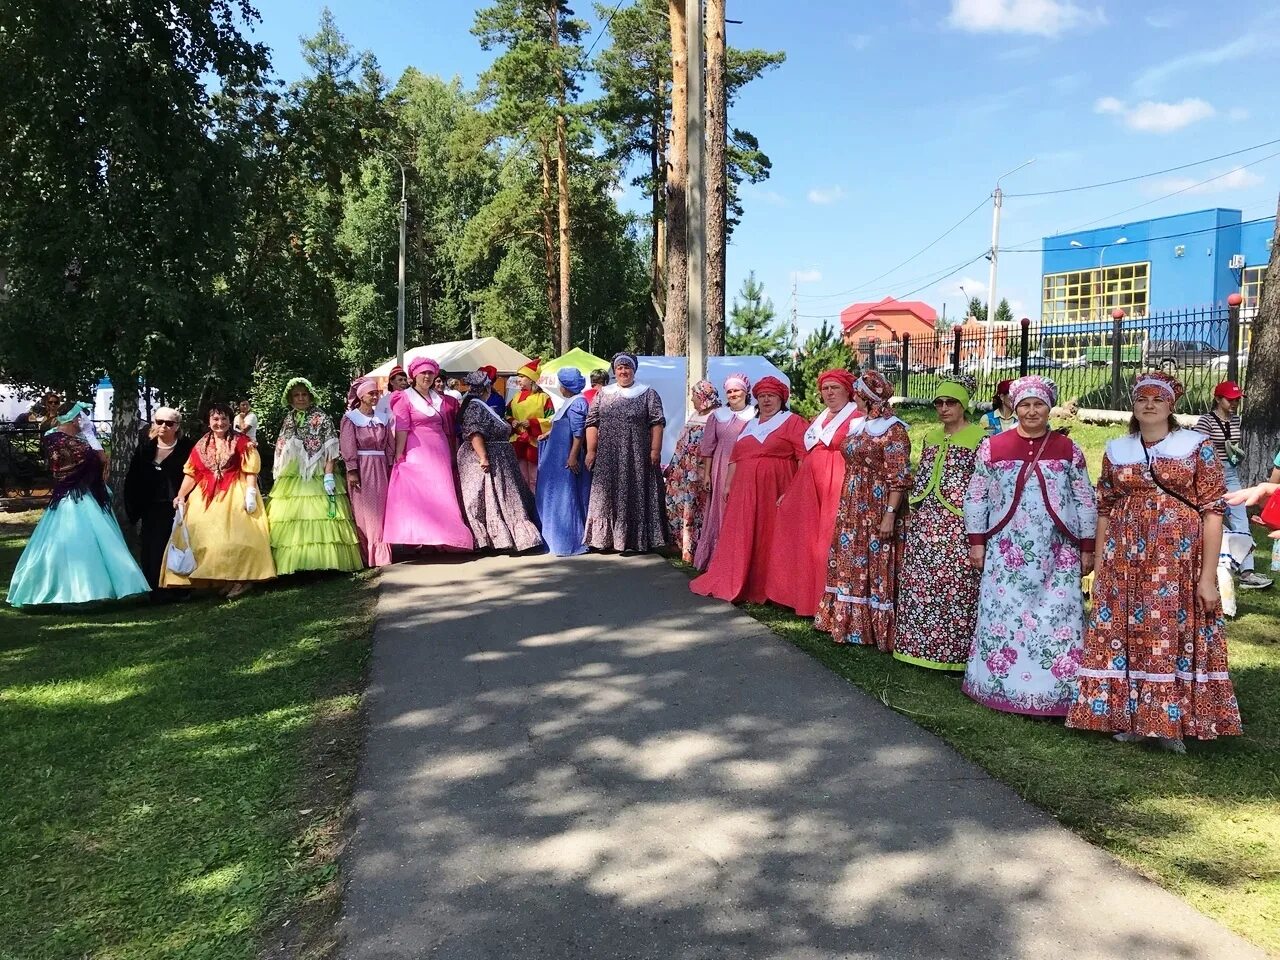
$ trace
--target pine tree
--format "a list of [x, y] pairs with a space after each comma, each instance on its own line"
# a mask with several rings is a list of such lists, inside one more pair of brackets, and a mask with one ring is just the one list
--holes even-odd
[[819, 375], [827, 370], [843, 368], [852, 371], [856, 370], [856, 362], [849, 348], [829, 321], [824, 320], [821, 326], [806, 337], [795, 360], [785, 367], [791, 380], [792, 398], [791, 409], [808, 417], [815, 416], [821, 404], [817, 383]]
[[1012, 323], [1014, 320], [1013, 312], [1007, 299], [1002, 298], [997, 307], [994, 319], [994, 323]]
[[970, 298], [968, 305], [967, 312], [968, 316], [980, 322], [985, 322], [987, 313], [986, 305], [977, 297], [975, 296]]
[[765, 296], [763, 286], [751, 271], [745, 279], [731, 309], [727, 337], [727, 351], [729, 355], [762, 356], [778, 365], [784, 360], [790, 347], [789, 335], [783, 324], [775, 324], [776, 314], [772, 299]]

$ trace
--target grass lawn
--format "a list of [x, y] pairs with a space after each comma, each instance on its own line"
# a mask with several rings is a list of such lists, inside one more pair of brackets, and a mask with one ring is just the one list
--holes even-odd
[[[934, 733], [1059, 820], [1254, 942], [1280, 955], [1280, 584], [1268, 592], [1240, 591], [1240, 616], [1228, 625], [1232, 677], [1244, 717], [1245, 735], [1203, 744], [1188, 742], [1188, 755], [1179, 757], [1113, 741], [1104, 736], [1067, 731], [1061, 722], [998, 713], [977, 705], [959, 692], [959, 677], [918, 668], [865, 648], [836, 647], [808, 621], [773, 606], [747, 606], [747, 612], [845, 678]], [[1075, 425], [1072, 430], [1096, 475], [1103, 445], [1119, 428]], [[906, 411], [916, 442], [933, 413]], [[1272, 541], [1258, 536], [1258, 570], [1267, 571]]]
[[[323, 948], [337, 903], [336, 856], [359, 743], [358, 710], [376, 591], [370, 576], [287, 581], [227, 604], [204, 598], [166, 607], [130, 602], [75, 612], [20, 613], [0, 603], [0, 752], [6, 767], [0, 813], [0, 959], [49, 960], [68, 958], [244, 958], [305, 955]], [[0, 583], [7, 584], [28, 531], [0, 522]]]

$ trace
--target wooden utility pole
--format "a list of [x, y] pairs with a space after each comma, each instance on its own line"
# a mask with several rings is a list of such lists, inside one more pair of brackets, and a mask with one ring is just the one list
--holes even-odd
[[688, 129], [689, 92], [688, 87], [688, 36], [685, 7], [691, 0], [668, 0], [672, 58], [672, 92], [671, 131], [666, 170], [666, 301], [663, 319], [665, 354], [671, 357], [685, 354], [688, 298], [686, 228], [687, 144], [691, 142]]
[[1257, 312], [1253, 318], [1242, 417], [1242, 439], [1245, 458], [1240, 467], [1241, 480], [1247, 486], [1267, 479], [1275, 450], [1280, 446], [1280, 199], [1278, 199], [1276, 225], [1271, 244], [1271, 260], [1264, 274]]
[[562, 321], [562, 310], [560, 302], [560, 288], [557, 283], [557, 268], [555, 256], [556, 239], [551, 212], [553, 200], [552, 195], [552, 186], [550, 144], [543, 140], [540, 144], [540, 164], [542, 179], [542, 200], [540, 212], [540, 223], [544, 257], [546, 293], [550, 318], [555, 331], [554, 342], [559, 343], [561, 339], [560, 328]]
[[705, 135], [706, 103], [704, 92], [704, 44], [702, 0], [688, 0], [687, 19], [688, 47], [687, 51], [688, 115], [686, 146], [688, 153], [687, 207], [686, 211], [688, 290], [687, 329], [687, 378], [686, 403], [692, 404], [690, 390], [694, 384], [706, 377], [706, 345], [707, 333], [705, 313], [706, 291], [704, 267], [706, 255], [705, 157], [706, 151]]
[[567, 137], [567, 86], [564, 66], [559, 59], [560, 46], [559, 29], [559, 0], [548, 0], [551, 42], [556, 72], [557, 93], [556, 134], [558, 157], [558, 217], [559, 239], [559, 349], [561, 354], [568, 352], [572, 347], [570, 308], [571, 304], [570, 288], [571, 272], [570, 215]]
[[725, 0], [706, 0], [706, 268], [706, 306], [707, 350], [708, 356], [723, 356], [725, 351], [727, 204], [727, 134]]

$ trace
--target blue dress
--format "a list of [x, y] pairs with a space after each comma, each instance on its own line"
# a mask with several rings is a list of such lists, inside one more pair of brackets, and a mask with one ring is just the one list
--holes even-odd
[[[553, 421], [549, 436], [539, 444], [538, 481], [536, 491], [536, 502], [541, 521], [543, 538], [550, 552], [561, 557], [588, 552], [583, 540], [592, 476], [585, 466], [585, 422], [589, 407], [586, 400], [580, 394], [569, 400], [567, 406]], [[584, 439], [579, 456], [580, 471], [575, 475], [565, 466], [574, 437]]]
[[18, 562], [10, 582], [7, 600], [14, 607], [48, 604], [77, 604], [147, 593], [152, 589], [130, 552], [110, 507], [97, 452], [82, 438], [54, 430], [45, 435], [42, 445], [55, 479], [53, 497]]

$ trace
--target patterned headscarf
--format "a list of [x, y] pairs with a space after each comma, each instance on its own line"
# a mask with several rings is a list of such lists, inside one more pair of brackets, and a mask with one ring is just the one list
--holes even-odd
[[1042, 400], [1047, 406], [1052, 407], [1057, 403], [1057, 388], [1053, 380], [1039, 375], [1028, 375], [1015, 380], [1012, 384], [1010, 390], [1010, 402], [1015, 410], [1022, 401], [1033, 398]]
[[690, 392], [696, 410], [701, 413], [707, 412], [720, 406], [721, 402], [714, 384], [706, 380], [700, 380], [692, 387]]
[[357, 378], [350, 386], [347, 396], [347, 409], [353, 409], [359, 405], [359, 398], [370, 389], [377, 389], [377, 381], [372, 377], [366, 377]]
[[758, 400], [762, 395], [771, 394], [779, 397], [784, 406], [788, 401], [790, 394], [790, 388], [778, 378], [771, 376], [766, 376], [756, 383], [752, 390], [752, 395]]
[[581, 393], [586, 384], [586, 380], [581, 371], [574, 367], [565, 367], [556, 372], [557, 380], [562, 387], [575, 395]]
[[309, 395], [313, 405], [315, 402], [315, 391], [311, 383], [307, 378], [301, 377], [293, 377], [287, 382], [282, 393], [282, 403], [287, 408], [292, 409], [290, 396], [294, 388], [298, 386], [304, 387]]
[[429, 357], [423, 356], [419, 356], [412, 360], [408, 367], [408, 375], [411, 381], [415, 380], [417, 376], [420, 372], [428, 372], [436, 376], [440, 374], [440, 368], [439, 363]]
[[636, 355], [625, 351], [615, 355], [611, 365], [615, 368], [620, 365], [630, 366], [632, 370], [638, 369], [638, 359]]
[[408, 376], [406, 371], [403, 366], [397, 364], [392, 367], [388, 375], [388, 381], [395, 378], [398, 375]]
[[834, 368], [821, 373], [818, 378], [818, 385], [819, 391], [828, 382], [837, 383], [845, 389], [851, 399], [854, 392], [854, 378], [848, 370], [841, 368]]
[[740, 389], [749, 394], [751, 390], [751, 383], [749, 377], [744, 373], [740, 372], [736, 372], [729, 375], [724, 382], [724, 388], [726, 392], [731, 389], [735, 388]]
[[496, 367], [492, 365], [485, 365], [478, 368], [479, 371], [484, 373], [489, 379], [492, 384], [496, 384], [498, 377], [498, 372]]
[[91, 408], [85, 402], [77, 402], [64, 413], [55, 417], [58, 424], [64, 425], [90, 412]]
[[468, 392], [472, 394], [479, 395], [492, 385], [492, 382], [485, 370], [483, 368], [467, 373], [462, 379], [468, 388]]
[[891, 400], [893, 393], [893, 387], [889, 380], [877, 370], [870, 369], [863, 372], [854, 385], [855, 392], [863, 397], [868, 406], [866, 416], [870, 419], [876, 419], [892, 414]]
[[1135, 381], [1131, 393], [1131, 399], [1136, 402], [1140, 391], [1152, 389], [1158, 390], [1166, 399], [1175, 404], [1184, 395], [1185, 391], [1183, 384], [1174, 377], [1162, 371], [1148, 371], [1139, 375]]

